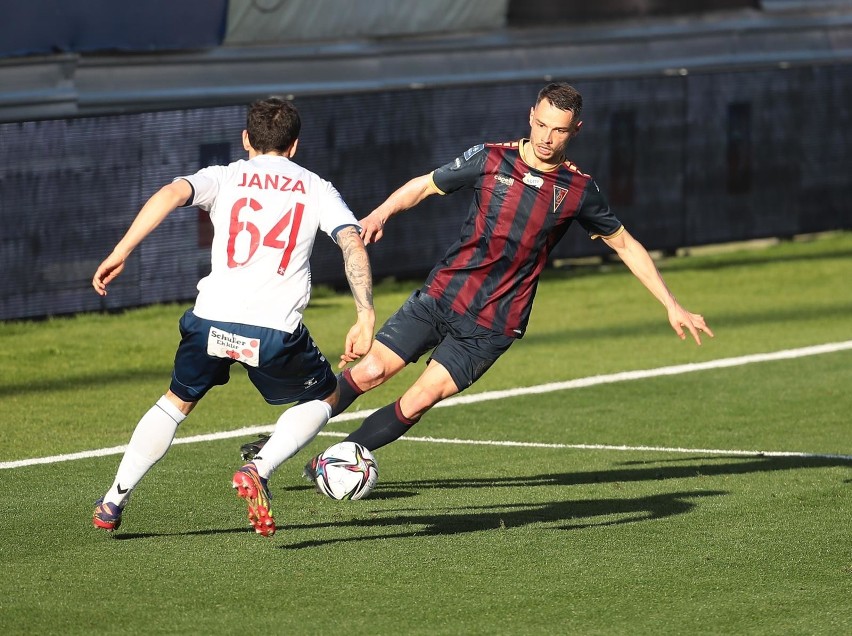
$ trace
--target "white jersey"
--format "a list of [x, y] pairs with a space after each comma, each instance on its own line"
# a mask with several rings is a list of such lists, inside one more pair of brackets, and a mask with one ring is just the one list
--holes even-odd
[[327, 181], [286, 158], [272, 155], [260, 155], [250, 160], [240, 160], [225, 166], [211, 166], [184, 178], [194, 189], [192, 201], [188, 203], [209, 212], [215, 231], [211, 251], [211, 273], [199, 281], [194, 313], [201, 318], [267, 327], [292, 333], [298, 326], [310, 298], [311, 279], [309, 261], [318, 229], [334, 238], [337, 230], [345, 226], [358, 225], [356, 219], [335, 188]]

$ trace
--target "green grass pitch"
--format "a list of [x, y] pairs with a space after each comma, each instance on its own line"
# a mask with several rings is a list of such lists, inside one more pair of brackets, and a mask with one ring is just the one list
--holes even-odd
[[[125, 445], [139, 416], [165, 391], [178, 338], [177, 321], [186, 305], [167, 305], [109, 314], [0, 324], [0, 634], [233, 634], [253, 631], [288, 634], [852, 634], [852, 348], [822, 354], [494, 399], [433, 409], [407, 438], [378, 451], [379, 485], [368, 500], [339, 503], [316, 494], [300, 476], [303, 461], [356, 426], [354, 421], [335, 421], [302, 453], [282, 466], [270, 484], [280, 530], [271, 540], [254, 535], [229, 484], [243, 437], [175, 445], [136, 490], [120, 530], [111, 536], [91, 527], [92, 504], [111, 483], [119, 455], [20, 466], [15, 462]], [[787, 241], [762, 249], [709, 253], [659, 262], [668, 285], [687, 308], [704, 314], [717, 336], [698, 347], [673, 336], [660, 306], [622, 266], [548, 271], [540, 286], [530, 330], [465, 396], [631, 371], [694, 364], [852, 340], [852, 233], [837, 233], [808, 240]], [[239, 370], [228, 385], [212, 392], [181, 427], [179, 438], [272, 424], [280, 411], [265, 404]], [[354, 314], [351, 298], [320, 289], [306, 314], [306, 323], [323, 351], [335, 360]], [[380, 407], [394, 399], [421, 368], [422, 362], [354, 404], [353, 410]], [[376, 291], [377, 316], [382, 321], [416, 285], [385, 282]]]

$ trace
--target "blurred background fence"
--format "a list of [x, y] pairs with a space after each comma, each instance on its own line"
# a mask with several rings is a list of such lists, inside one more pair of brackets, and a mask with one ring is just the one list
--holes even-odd
[[[591, 9], [578, 2], [352, 0], [154, 1], [123, 9], [104, 2], [37, 2], [26, 7], [0, 0], [21, 19], [0, 25], [0, 281], [0, 319], [24, 318], [192, 299], [198, 278], [209, 270], [209, 221], [193, 207], [176, 212], [139, 248], [105, 300], [90, 290], [90, 277], [151, 193], [175, 176], [244, 156], [239, 140], [248, 101], [271, 94], [291, 96], [304, 116], [298, 161], [333, 182], [359, 217], [408, 179], [443, 164], [477, 142], [515, 140], [528, 133], [528, 112], [540, 87], [549, 80], [569, 80], [585, 95], [584, 128], [570, 146], [570, 158], [599, 181], [621, 220], [649, 249], [674, 250], [679, 247], [852, 228], [852, 3], [843, 0], [697, 1], [605, 0]], [[432, 199], [395, 221], [391, 233], [371, 250], [376, 277], [422, 278], [456, 236], [470, 198], [462, 194]], [[344, 283], [338, 248], [321, 236], [312, 263], [314, 282], [336, 285]], [[556, 249], [555, 258], [603, 254], [605, 248], [573, 229]]]

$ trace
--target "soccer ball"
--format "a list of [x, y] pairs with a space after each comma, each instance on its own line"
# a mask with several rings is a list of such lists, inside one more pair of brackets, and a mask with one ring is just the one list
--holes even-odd
[[375, 458], [367, 448], [355, 442], [344, 441], [333, 445], [324, 451], [318, 458], [316, 464], [316, 485], [323, 494], [335, 500], [357, 500], [366, 497], [376, 485], [378, 477], [378, 468]]

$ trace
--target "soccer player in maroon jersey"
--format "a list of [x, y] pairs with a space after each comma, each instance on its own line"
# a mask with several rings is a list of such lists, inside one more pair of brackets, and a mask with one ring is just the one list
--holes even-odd
[[[474, 193], [460, 236], [430, 273], [423, 287], [414, 292], [378, 332], [370, 352], [354, 366], [340, 373], [341, 398], [333, 414], [343, 412], [359, 395], [383, 383], [431, 350], [426, 369], [399, 399], [368, 416], [359, 428], [346, 438], [374, 450], [399, 438], [435, 404], [471, 386], [525, 332], [540, 275], [550, 252], [575, 219], [593, 239], [599, 238], [615, 251], [632, 272], [665, 307], [671, 327], [682, 340], [688, 332], [699, 346], [702, 333], [713, 336], [703, 317], [685, 310], [670, 292], [645, 248], [620, 224], [594, 180], [565, 158], [566, 145], [581, 127], [582, 96], [570, 85], [554, 83], [542, 88], [530, 113], [530, 137], [521, 141], [476, 146], [431, 173], [410, 180], [361, 221], [361, 236], [367, 244], [381, 240], [387, 220], [435, 194], [447, 194], [469, 187]], [[243, 453], [251, 455], [264, 441], [243, 445]], [[315, 478], [315, 460], [306, 465], [306, 476]]]

